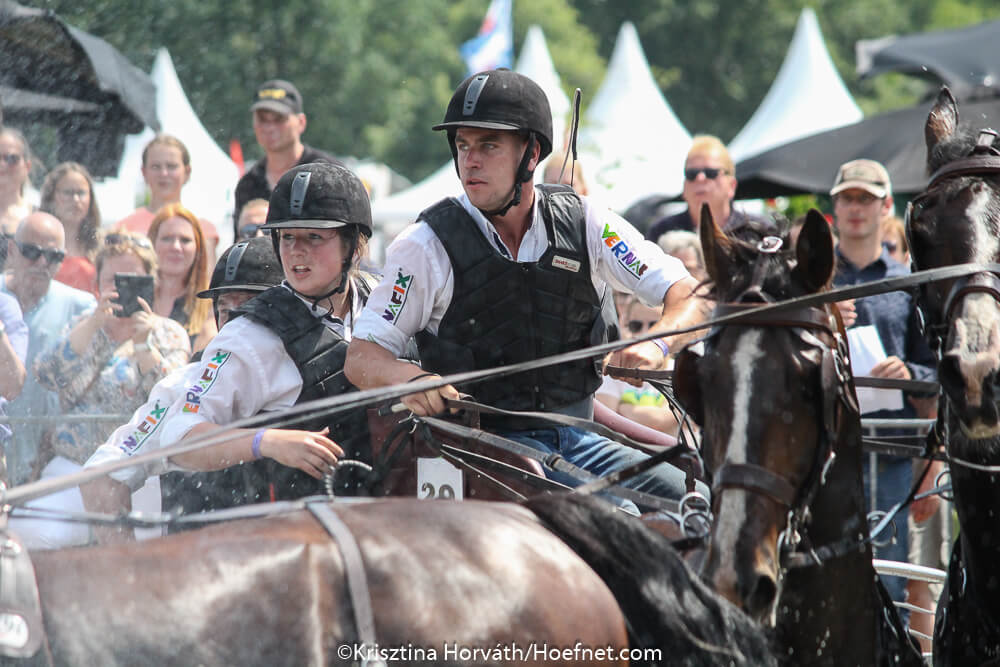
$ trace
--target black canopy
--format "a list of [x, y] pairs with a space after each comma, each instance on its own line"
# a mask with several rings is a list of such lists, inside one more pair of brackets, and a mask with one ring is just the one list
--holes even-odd
[[1000, 94], [1000, 20], [957, 29], [943, 30], [900, 37], [893, 36], [872, 40], [862, 40], [856, 43], [857, 73], [863, 78], [891, 71], [897, 71], [931, 80], [937, 85], [946, 84], [958, 100]]
[[139, 132], [147, 125], [159, 130], [155, 109], [155, 86], [147, 74], [130, 63], [120, 52], [103, 40], [66, 24], [50, 11], [28, 8], [7, 0], [0, 0], [0, 99], [5, 123], [26, 131], [40, 124], [56, 128], [58, 135], [56, 160], [75, 160], [84, 164], [98, 177], [116, 174], [126, 134]]
[[[857, 123], [806, 137], [746, 159], [736, 165], [737, 199], [753, 199], [807, 193], [827, 193], [832, 186], [839, 166], [845, 162], [860, 158], [876, 160], [889, 170], [894, 194], [911, 194], [922, 191], [926, 185], [924, 127], [932, 102], [920, 105], [865, 118]], [[987, 127], [1000, 128], [1000, 96], [994, 98], [959, 103], [960, 121], [977, 129]]]

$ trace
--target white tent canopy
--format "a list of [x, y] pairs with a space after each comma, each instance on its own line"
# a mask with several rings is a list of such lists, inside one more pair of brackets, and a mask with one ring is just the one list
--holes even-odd
[[[441, 199], [461, 193], [461, 184], [457, 176], [453, 162], [449, 161], [425, 179], [412, 187], [385, 198], [373, 202], [373, 220], [391, 238], [405, 225], [415, 220], [420, 211]], [[527, 32], [515, 70], [537, 82], [548, 97], [553, 115], [553, 131], [556, 148], [561, 143], [566, 125], [566, 116], [570, 108], [570, 101], [561, 89], [559, 77], [552, 62], [541, 27], [531, 26]], [[541, 166], [535, 173], [539, 176], [542, 172]]]
[[810, 8], [805, 8], [801, 13], [785, 59], [769, 91], [752, 117], [728, 146], [733, 161], [737, 162], [772, 148], [806, 136], [859, 121], [863, 115], [839, 75], [825, 46], [815, 12]]
[[[177, 76], [167, 49], [161, 48], [156, 55], [151, 75], [157, 89], [157, 113], [162, 125], [162, 132], [175, 136], [183, 142], [191, 154], [192, 175], [182, 192], [182, 203], [197, 215], [214, 223], [220, 234], [219, 252], [232, 243], [231, 214], [233, 210], [235, 186], [239, 178], [238, 168], [204, 128], [191, 106]], [[142, 151], [155, 134], [147, 127], [141, 134], [128, 136], [118, 174], [120, 192], [131, 193], [130, 206], [123, 214], [112, 217], [109, 212], [104, 214], [108, 221], [116, 221], [143, 203], [145, 189], [140, 170], [142, 163]]]
[[679, 192], [682, 188], [683, 162], [692, 138], [679, 121], [654, 80], [633, 24], [625, 21], [620, 29], [604, 80], [585, 114], [580, 133], [579, 142], [585, 179], [592, 194], [599, 196], [613, 209], [621, 211], [644, 196], [658, 192]]

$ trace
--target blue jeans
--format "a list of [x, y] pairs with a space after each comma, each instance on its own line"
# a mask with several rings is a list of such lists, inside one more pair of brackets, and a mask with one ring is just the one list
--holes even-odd
[[[871, 486], [869, 458], [865, 457], [863, 464], [863, 475], [866, 506], [870, 510], [877, 509], [887, 513], [895, 504], [904, 500], [909, 492], [913, 481], [911, 459], [893, 456], [877, 455], [876, 502], [873, 507], [871, 496]], [[908, 508], [902, 508], [897, 514], [890, 525], [875, 539], [882, 542], [895, 533], [895, 537], [888, 546], [874, 548], [874, 553], [876, 558], [901, 562], [908, 562], [909, 549]], [[885, 575], [882, 580], [894, 601], [905, 602], [905, 578]]]
[[[647, 454], [594, 433], [571, 427], [556, 427], [552, 428], [522, 431], [501, 431], [496, 434], [526, 445], [545, 453], [559, 453], [566, 461], [598, 476], [603, 476], [649, 458]], [[678, 501], [686, 492], [685, 473], [675, 466], [665, 463], [623, 482], [622, 486]], [[585, 482], [568, 474], [545, 467], [546, 477], [571, 487], [580, 486]], [[638, 509], [632, 501], [611, 497], [613, 501], [627, 511], [638, 513]], [[695, 489], [709, 499], [710, 495], [708, 487], [698, 480]]]

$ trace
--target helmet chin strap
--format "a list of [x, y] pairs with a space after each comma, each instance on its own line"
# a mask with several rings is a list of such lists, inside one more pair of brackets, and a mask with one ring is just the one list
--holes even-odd
[[480, 208], [479, 210], [487, 217], [502, 216], [506, 214], [511, 208], [520, 204], [522, 199], [522, 183], [527, 182], [533, 177], [533, 170], [528, 169], [528, 165], [533, 154], [533, 150], [536, 140], [534, 132], [530, 132], [530, 137], [521, 161], [516, 171], [515, 178], [515, 183], [512, 190], [513, 196], [505, 205], [495, 210], [489, 211]]
[[296, 289], [286, 280], [287, 287], [296, 294], [305, 299], [312, 301], [312, 306], [314, 310], [319, 308], [319, 303], [339, 293], [346, 293], [348, 282], [349, 273], [353, 263], [353, 259], [354, 255], [357, 250], [357, 231], [354, 232], [348, 245], [348, 251], [346, 254], [341, 267], [341, 277], [338, 286], [322, 295], [315, 297], [302, 293]]

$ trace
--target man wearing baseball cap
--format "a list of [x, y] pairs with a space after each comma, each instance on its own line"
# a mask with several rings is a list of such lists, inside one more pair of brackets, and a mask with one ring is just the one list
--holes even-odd
[[234, 238], [240, 238], [236, 226], [243, 206], [252, 199], [269, 199], [274, 186], [283, 174], [294, 166], [318, 162], [341, 163], [330, 154], [302, 143], [301, 138], [307, 125], [302, 96], [293, 84], [285, 80], [275, 79], [264, 82], [257, 88], [250, 109], [252, 114], [255, 137], [266, 155], [241, 177], [235, 190]]
[[[834, 207], [834, 225], [839, 237], [834, 287], [844, 287], [909, 274], [909, 268], [897, 262], [882, 245], [882, 219], [891, 214], [893, 202], [889, 174], [883, 165], [871, 160], [860, 159], [845, 163], [839, 168], [831, 193]], [[897, 291], [861, 298], [852, 302], [838, 304], [848, 326], [873, 328], [884, 350], [884, 358], [861, 375], [895, 379], [936, 381], [933, 356], [920, 332], [914, 302], [909, 292]], [[909, 458], [879, 455], [874, 478], [876, 482], [873, 494], [870, 466], [864, 466], [865, 492], [868, 508], [886, 511], [906, 497], [912, 482], [912, 466]], [[894, 521], [895, 528], [887, 528], [880, 541], [894, 535], [891, 543], [875, 550], [877, 558], [906, 562], [908, 555], [908, 527], [905, 513], [900, 513]], [[898, 409], [881, 409], [862, 399], [861, 408], [866, 418], [887, 419], [914, 419], [917, 414], [914, 406], [904, 397]], [[904, 580], [891, 576], [884, 581], [894, 600], [904, 601]], [[869, 428], [864, 435], [881, 438], [906, 434], [893, 429]]]

